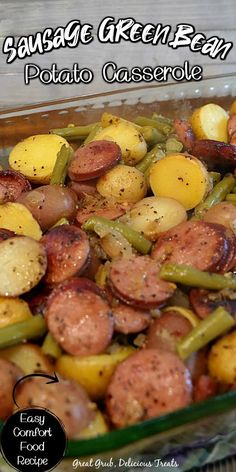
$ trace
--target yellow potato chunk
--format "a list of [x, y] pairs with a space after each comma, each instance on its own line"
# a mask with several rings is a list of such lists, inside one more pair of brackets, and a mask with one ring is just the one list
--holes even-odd
[[53, 367], [47, 358], [42, 352], [40, 347], [36, 345], [29, 343], [25, 344], [20, 344], [16, 346], [0, 350], [0, 357], [8, 360], [12, 362], [22, 369], [25, 374], [30, 374], [36, 372], [53, 372]]
[[214, 344], [210, 351], [208, 359], [208, 367], [210, 375], [216, 379], [220, 382], [226, 384], [232, 384], [236, 382], [236, 330], [231, 333], [226, 335]]
[[141, 172], [134, 167], [123, 165], [118, 165], [106, 173], [104, 176], [100, 177], [97, 183], [97, 191], [104, 197], [108, 198], [112, 198], [118, 202], [126, 202], [135, 203], [140, 200], [145, 196], [147, 189], [147, 185], [146, 180], [142, 172]]
[[216, 104], [207, 104], [195, 110], [191, 118], [191, 123], [193, 130], [195, 134], [198, 139], [208, 139], [220, 141], [227, 142], [228, 138], [227, 129], [228, 114], [223, 108]]
[[90, 422], [88, 426], [79, 433], [78, 438], [88, 439], [89, 438], [95, 437], [99, 435], [104, 434], [109, 431], [108, 430], [108, 426], [102, 413], [98, 410], [96, 410], [94, 419]]
[[103, 354], [85, 357], [80, 357], [68, 355], [63, 355], [57, 360], [56, 367], [56, 371], [62, 376], [75, 380], [84, 387], [92, 399], [102, 398], [104, 396], [111, 377], [117, 365], [135, 351], [132, 347], [123, 347], [111, 354]]
[[37, 221], [33, 217], [30, 211], [22, 204], [18, 203], [9, 202], [4, 204], [0, 205], [0, 227], [6, 229], [10, 230], [20, 235], [28, 236], [36, 240], [40, 240], [42, 236], [42, 232], [40, 227]]
[[207, 171], [204, 165], [196, 158], [192, 156], [183, 154], [170, 154], [151, 166], [149, 179], [151, 188], [155, 196], [173, 198], [182, 204], [186, 210], [190, 210], [200, 203], [204, 198], [209, 190], [210, 183]]
[[137, 130], [135, 126], [128, 122], [124, 120], [120, 120], [119, 122], [110, 125], [103, 129], [97, 133], [94, 139], [99, 140], [106, 140], [113, 141], [120, 146], [123, 160], [124, 160], [125, 164], [132, 166], [136, 165], [145, 155], [147, 152], [147, 145], [142, 134]]
[[0, 297], [0, 328], [16, 323], [23, 321], [31, 317], [32, 315], [28, 305], [25, 301], [18, 298], [10, 298]]
[[44, 184], [49, 183], [57, 157], [57, 155], [63, 145], [69, 146], [68, 142], [63, 138], [57, 135], [51, 134], [42, 134], [29, 137], [17, 144], [12, 150], [9, 157], [9, 163], [12, 169], [20, 172], [27, 177], [31, 181]]

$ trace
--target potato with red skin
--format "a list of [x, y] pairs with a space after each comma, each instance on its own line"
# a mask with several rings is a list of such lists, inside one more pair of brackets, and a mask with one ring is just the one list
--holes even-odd
[[50, 228], [62, 218], [67, 218], [70, 222], [75, 217], [77, 209], [77, 197], [74, 191], [68, 187], [57, 185], [43, 185], [29, 192], [25, 192], [16, 200], [26, 206], [33, 216], [38, 222], [42, 230], [44, 231]]
[[31, 185], [30, 183], [24, 175], [16, 171], [7, 169], [9, 170], [4, 170], [0, 171], [0, 184], [1, 188], [5, 188], [6, 192], [4, 200], [2, 203], [11, 202], [15, 202], [20, 196], [23, 192], [30, 191], [31, 189]]
[[71, 438], [87, 427], [94, 417], [94, 409], [85, 390], [77, 383], [71, 380], [59, 379], [59, 383], [46, 383], [43, 378], [36, 378], [34, 377], [21, 383], [17, 389], [16, 396], [16, 401], [20, 408], [27, 408], [38, 407], [45, 408], [53, 412], [62, 422], [65, 428], [68, 438]]
[[192, 399], [192, 385], [190, 375], [188, 370], [178, 356], [170, 352], [153, 349], [143, 349], [133, 354], [128, 358], [119, 364], [112, 377], [107, 390], [106, 401], [107, 412], [112, 423], [115, 427], [124, 427], [140, 421], [171, 412], [189, 405]]
[[12, 413], [14, 405], [12, 394], [14, 386], [17, 381], [23, 374], [20, 368], [6, 359], [0, 358], [0, 419], [3, 420], [5, 419]]

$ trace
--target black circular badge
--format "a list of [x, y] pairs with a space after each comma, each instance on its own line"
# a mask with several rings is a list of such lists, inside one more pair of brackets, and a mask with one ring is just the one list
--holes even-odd
[[66, 434], [63, 426], [60, 420], [51, 412], [42, 408], [29, 408], [16, 411], [13, 415], [8, 418], [3, 427], [1, 435], [1, 451], [6, 461], [13, 467], [21, 472], [47, 472], [53, 469], [63, 458], [66, 446]]

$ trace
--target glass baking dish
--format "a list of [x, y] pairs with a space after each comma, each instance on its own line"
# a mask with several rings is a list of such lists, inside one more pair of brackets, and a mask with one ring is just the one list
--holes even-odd
[[[69, 441], [64, 459], [55, 470], [59, 472], [74, 470], [76, 466], [80, 470], [114, 470], [115, 465], [121, 470], [134, 470], [139, 466], [139, 470], [153, 470], [158, 467], [158, 458], [169, 462], [166, 470], [171, 471], [190, 470], [195, 467], [236, 453], [236, 391], [191, 406], [187, 408], [122, 429], [114, 431], [93, 439]], [[14, 144], [29, 135], [47, 132], [51, 128], [63, 127], [70, 123], [84, 124], [96, 121], [105, 110], [124, 117], [131, 118], [138, 114], [149, 115], [155, 111], [171, 117], [188, 117], [192, 109], [205, 103], [214, 102], [228, 108], [236, 96], [236, 75], [231, 75], [207, 78], [199, 82], [180, 83], [141, 87], [51, 102], [0, 112], [0, 163], [6, 165], [9, 151]], [[2, 462], [1, 471], [12, 470]], [[80, 462], [72, 462], [78, 457]], [[174, 457], [177, 464], [171, 463]]]

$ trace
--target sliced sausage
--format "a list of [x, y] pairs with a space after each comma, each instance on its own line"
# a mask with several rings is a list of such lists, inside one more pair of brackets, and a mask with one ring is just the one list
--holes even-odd
[[195, 156], [207, 163], [209, 168], [222, 167], [220, 168], [231, 167], [235, 167], [236, 163], [236, 146], [219, 141], [204, 139], [206, 140], [198, 140], [194, 142], [192, 148], [191, 153]]
[[9, 195], [7, 187], [6, 187], [0, 183], [0, 204], [3, 204], [9, 201], [8, 198]]
[[138, 333], [146, 329], [150, 325], [151, 321], [151, 316], [149, 312], [138, 309], [127, 305], [123, 303], [116, 304], [118, 305], [112, 307], [112, 312], [114, 320], [114, 331], [125, 334]]
[[149, 349], [158, 349], [176, 352], [176, 344], [182, 337], [186, 335], [192, 330], [192, 326], [190, 322], [184, 317], [177, 313], [173, 311], [169, 311], [162, 314], [160, 318], [156, 318], [149, 328], [145, 344], [145, 347]]
[[218, 392], [218, 386], [215, 380], [208, 375], [201, 375], [194, 386], [194, 402], [198, 402], [203, 401], [209, 398], [216, 396]]
[[79, 198], [83, 198], [85, 194], [86, 195], [90, 195], [94, 196], [98, 195], [96, 188], [97, 179], [93, 179], [93, 180], [84, 181], [80, 182], [71, 181], [69, 184], [69, 186], [76, 194]]
[[90, 143], [82, 146], [77, 149], [71, 162], [69, 166], [68, 173], [71, 180], [78, 181], [85, 181], [91, 179], [102, 176], [109, 170], [118, 163], [121, 158], [121, 150], [119, 146], [115, 143], [111, 141], [102, 140], [98, 141], [93, 141]]
[[5, 188], [7, 192], [4, 202], [13, 202], [17, 200], [20, 195], [24, 192], [31, 190], [31, 186], [30, 183], [24, 175], [16, 171], [12, 170], [4, 170], [0, 171], [0, 185], [4, 187], [6, 187]]
[[101, 261], [98, 256], [94, 248], [90, 245], [90, 253], [88, 263], [84, 271], [83, 272], [83, 277], [85, 277], [94, 280], [96, 274], [98, 270], [100, 265], [101, 265]]
[[17, 235], [12, 231], [4, 228], [0, 228], [0, 242], [13, 237]]
[[236, 131], [236, 114], [234, 114], [230, 116], [227, 124], [227, 128], [228, 132], [229, 142], [231, 142], [231, 139], [233, 135]]
[[32, 378], [22, 382], [17, 389], [16, 394], [16, 401], [20, 408], [24, 408], [36, 406], [48, 409], [54, 413], [62, 422], [65, 428], [68, 437], [71, 438], [77, 434], [80, 431], [87, 427], [94, 417], [94, 409], [85, 390], [77, 383], [71, 380], [59, 379], [59, 383], [46, 383], [43, 378]]
[[159, 265], [168, 262], [190, 265], [200, 270], [217, 272], [221, 271], [222, 266], [228, 256], [228, 252], [227, 229], [222, 225], [200, 221], [192, 221], [191, 220], [182, 223], [169, 230], [162, 236], [157, 241], [152, 252], [152, 256]]
[[24, 193], [18, 198], [18, 202], [24, 204], [32, 214], [44, 231], [50, 228], [62, 218], [67, 218], [70, 222], [75, 217], [77, 210], [77, 196], [73, 191], [73, 190], [67, 187], [59, 185], [43, 185], [29, 192]]
[[190, 372], [193, 384], [195, 385], [199, 378], [203, 375], [207, 374], [208, 370], [207, 364], [208, 358], [208, 347], [199, 350], [199, 351], [192, 353], [190, 357], [184, 361], [187, 367]]
[[86, 233], [77, 227], [72, 225], [62, 225], [54, 228], [49, 231], [42, 237], [41, 241], [46, 250], [48, 263], [47, 267], [47, 271], [44, 279], [47, 284], [57, 284], [77, 274], [80, 274], [85, 267], [89, 257], [90, 250], [89, 241]]
[[234, 145], [236, 148], [236, 130], [232, 135], [230, 139], [230, 144]]
[[4, 420], [12, 413], [14, 405], [12, 394], [14, 386], [16, 382], [23, 374], [23, 373], [19, 367], [7, 360], [0, 358], [0, 419]]
[[90, 217], [95, 216], [101, 216], [108, 219], [113, 220], [118, 218], [125, 214], [125, 213], [130, 207], [124, 204], [120, 204], [116, 202], [111, 202], [103, 198], [85, 198], [82, 204], [77, 213], [76, 218], [76, 223], [81, 227]]
[[192, 128], [190, 124], [190, 123], [185, 120], [178, 119], [174, 119], [174, 128], [178, 138], [183, 145], [187, 151], [191, 151], [195, 138]]
[[110, 285], [114, 295], [124, 302], [139, 308], [148, 309], [157, 307], [164, 304], [173, 294], [176, 287], [174, 284], [164, 281], [158, 278], [159, 269], [155, 261], [154, 261], [148, 256], [130, 256], [112, 261], [110, 268], [109, 277]]
[[129, 358], [119, 364], [112, 377], [107, 390], [106, 401], [106, 405], [109, 417], [112, 423], [117, 427], [122, 427], [150, 418], [164, 414], [186, 406], [191, 403], [191, 396], [192, 386], [189, 372], [183, 363], [175, 354], [165, 351], [154, 349], [145, 349], [131, 355]]
[[202, 289], [197, 289], [191, 289], [189, 295], [189, 299], [192, 306], [194, 310], [200, 318], [204, 319], [213, 311], [220, 306], [224, 307], [230, 313], [236, 318], [236, 299], [234, 299], [234, 293], [230, 294], [230, 292], [224, 291], [215, 292]]
[[79, 278], [65, 282], [53, 291], [48, 300], [46, 315], [46, 321], [50, 332], [62, 348], [71, 355], [85, 356], [102, 353], [108, 346], [112, 338], [113, 330], [113, 321], [108, 303], [97, 293], [93, 290], [93, 282], [88, 280], [84, 284], [84, 278], [81, 282]]
[[33, 289], [29, 292], [24, 295], [24, 300], [27, 302], [32, 313], [34, 315], [40, 314], [44, 316], [47, 304], [47, 301], [51, 291], [47, 286], [38, 285], [37, 287]]

